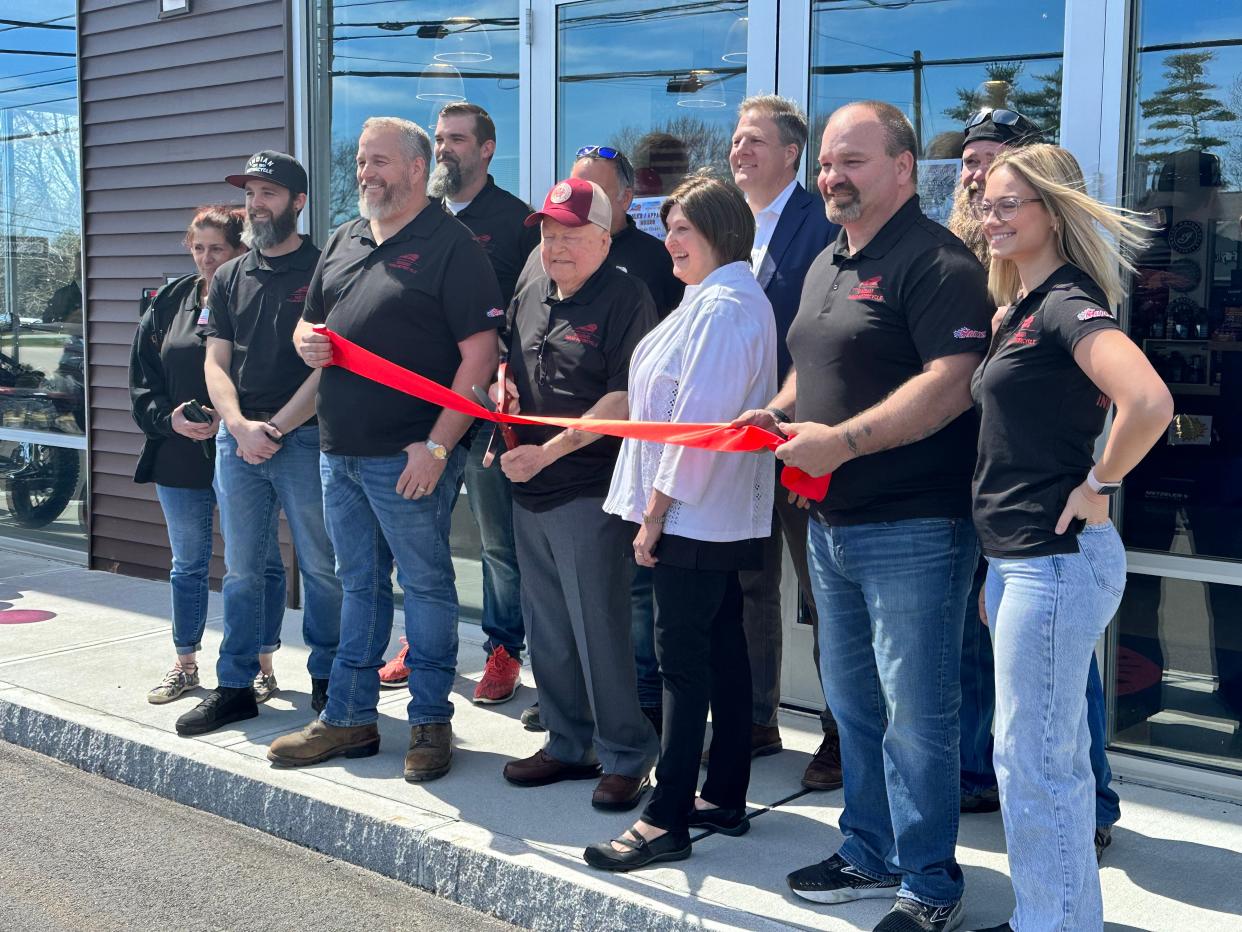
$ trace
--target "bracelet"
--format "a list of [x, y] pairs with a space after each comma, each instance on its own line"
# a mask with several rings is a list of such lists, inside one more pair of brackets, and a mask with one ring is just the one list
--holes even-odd
[[766, 411], [770, 414], [778, 424], [785, 423], [790, 423], [792, 419], [784, 410], [776, 407], [769, 407], [764, 409]]
[[645, 525], [650, 525], [662, 527], [665, 525], [666, 519], [666, 514], [656, 515], [644, 513], [642, 517], [642, 523]]

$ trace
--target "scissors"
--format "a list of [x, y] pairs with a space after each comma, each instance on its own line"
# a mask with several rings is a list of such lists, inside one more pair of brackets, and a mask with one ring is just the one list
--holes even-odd
[[[471, 386], [477, 401], [490, 412], [505, 413], [509, 404], [506, 393], [507, 363], [502, 362], [498, 369], [498, 386], [500, 401], [499, 405], [492, 401], [486, 390], [476, 385]], [[485, 468], [491, 465], [496, 455], [496, 440], [498, 434], [503, 441], [507, 450], [512, 450], [520, 444], [514, 429], [508, 424], [495, 422], [481, 463]]]

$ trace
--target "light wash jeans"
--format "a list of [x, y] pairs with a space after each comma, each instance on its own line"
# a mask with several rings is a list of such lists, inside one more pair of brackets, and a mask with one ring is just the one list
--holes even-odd
[[1107, 523], [1085, 527], [1078, 537], [1080, 553], [1021, 559], [989, 558], [986, 600], [992, 631], [996, 670], [995, 756], [1012, 882], [1017, 904], [1011, 923], [1016, 932], [1097, 932], [1103, 928], [1101, 893], [1093, 841], [1095, 829], [1095, 780], [1092, 773], [1086, 691], [1093, 649], [1120, 604], [1126, 577], [1125, 549], [1113, 525]]
[[[213, 541], [213, 512], [217, 503], [214, 488], [185, 488], [157, 485], [156, 490], [166, 521], [172, 555], [170, 578], [172, 601], [172, 632], [174, 647], [179, 656], [199, 652], [208, 612], [209, 572]], [[278, 643], [284, 613], [286, 596], [286, 578], [277, 540], [277, 516], [273, 513], [269, 528], [269, 549], [265, 571], [263, 645]]]
[[808, 531], [808, 560], [819, 617], [820, 676], [839, 731], [844, 783], [844, 810], [838, 822], [844, 841], [837, 853], [860, 873], [874, 879], [900, 881], [899, 895], [933, 906], [949, 906], [961, 900], [965, 881], [955, 856], [960, 806], [959, 767], [960, 656], [965, 603], [978, 558], [978, 540], [970, 520], [939, 518], [829, 527], [812, 518]]
[[409, 670], [408, 724], [449, 723], [454, 711], [449, 699], [457, 666], [459, 606], [449, 542], [452, 509], [465, 464], [466, 450], [459, 446], [450, 454], [441, 478], [432, 493], [417, 499], [404, 499], [395, 489], [409, 458], [404, 452], [390, 456], [347, 456], [322, 453], [321, 467], [327, 528], [335, 548], [344, 594], [339, 645], [330, 679], [327, 704], [320, 718], [328, 724], [346, 728], [378, 721], [379, 670], [384, 661], [395, 613], [391, 574], [395, 559], [398, 581], [404, 593], [404, 624], [409, 648], [405, 663]]

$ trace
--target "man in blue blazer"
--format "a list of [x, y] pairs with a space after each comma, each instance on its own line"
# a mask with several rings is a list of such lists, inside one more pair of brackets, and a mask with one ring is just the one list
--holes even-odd
[[[755, 215], [756, 235], [751, 255], [752, 269], [774, 308], [778, 339], [778, 377], [783, 381], [792, 363], [785, 339], [799, 306], [804, 278], [813, 260], [836, 238], [839, 228], [827, 220], [823, 199], [808, 192], [796, 179], [808, 135], [807, 119], [795, 102], [775, 95], [753, 96], [742, 101], [728, 159], [734, 178]], [[752, 671], [752, 755], [776, 754], [783, 748], [776, 720], [780, 697], [782, 634], [780, 591], [782, 552], [780, 526], [791, 553], [799, 583], [801, 606], [816, 627], [815, 661], [818, 669], [817, 619], [806, 558], [808, 512], [791, 504], [778, 485], [772, 533], [765, 548], [763, 570], [740, 574], [744, 597], [744, 620]], [[811, 789], [835, 789], [842, 785], [838, 739], [831, 713], [826, 709], [822, 716], [825, 738], [803, 777], [803, 785]], [[782, 412], [772, 412], [778, 420], [789, 420]]]

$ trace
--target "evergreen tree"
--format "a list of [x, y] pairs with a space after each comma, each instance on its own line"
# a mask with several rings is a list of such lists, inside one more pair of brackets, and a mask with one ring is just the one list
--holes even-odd
[[1238, 116], [1212, 95], [1218, 88], [1205, 80], [1206, 65], [1216, 56], [1212, 50], [1174, 54], [1165, 58], [1163, 76], [1167, 85], [1141, 102], [1142, 114], [1147, 123], [1147, 135], [1140, 140], [1140, 156], [1158, 164], [1177, 151], [1189, 149], [1205, 151], [1226, 145], [1226, 140], [1212, 134], [1206, 124], [1236, 121]]

